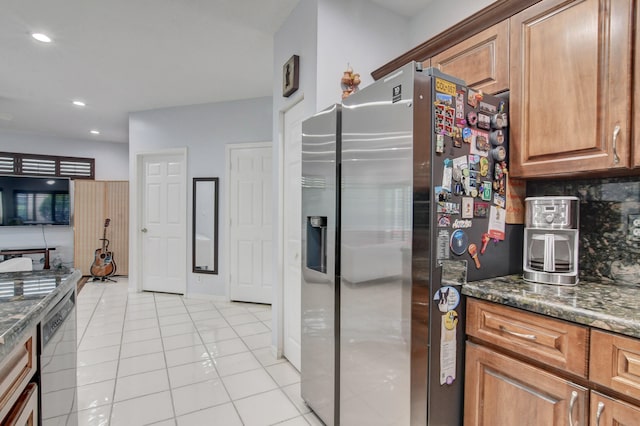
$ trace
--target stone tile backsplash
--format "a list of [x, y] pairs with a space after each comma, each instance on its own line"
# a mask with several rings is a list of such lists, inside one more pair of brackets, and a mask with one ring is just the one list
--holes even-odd
[[579, 273], [581, 278], [610, 279], [617, 284], [640, 284], [640, 239], [635, 239], [630, 236], [631, 224], [628, 215], [640, 215], [640, 177], [550, 181], [527, 181], [527, 196], [556, 196], [560, 195], [577, 196], [580, 200], [580, 226]]

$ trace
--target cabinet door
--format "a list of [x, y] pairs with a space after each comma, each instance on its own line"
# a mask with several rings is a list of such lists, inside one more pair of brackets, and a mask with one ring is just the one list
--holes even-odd
[[619, 400], [608, 397], [592, 390], [590, 401], [590, 425], [595, 426], [635, 425], [638, 424], [640, 417], [640, 407], [628, 404]]
[[510, 169], [512, 177], [532, 177], [573, 174], [629, 166], [630, 158], [631, 54], [632, 0], [544, 0], [510, 18], [510, 159]]
[[592, 329], [591, 334], [589, 370], [589, 379], [594, 382], [640, 401], [640, 340], [615, 334]]
[[587, 401], [588, 391], [584, 388], [554, 375], [484, 347], [468, 342], [466, 348], [466, 362], [464, 424], [471, 426], [516, 425], [523, 426], [582, 425], [586, 423], [588, 406]]
[[463, 79], [468, 86], [491, 94], [508, 90], [509, 86], [509, 21], [505, 20], [436, 55], [431, 58], [431, 66], [436, 67], [445, 73]]

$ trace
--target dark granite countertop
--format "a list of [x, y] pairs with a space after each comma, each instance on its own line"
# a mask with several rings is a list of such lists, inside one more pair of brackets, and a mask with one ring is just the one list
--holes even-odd
[[620, 285], [594, 280], [581, 280], [576, 286], [560, 286], [530, 283], [523, 280], [521, 274], [463, 283], [462, 294], [480, 299], [498, 303], [601, 329], [615, 332], [640, 339], [640, 287]]
[[26, 331], [37, 325], [51, 308], [66, 294], [68, 290], [76, 286], [82, 274], [79, 270], [63, 270], [0, 273], [0, 361], [8, 354], [24, 335]]

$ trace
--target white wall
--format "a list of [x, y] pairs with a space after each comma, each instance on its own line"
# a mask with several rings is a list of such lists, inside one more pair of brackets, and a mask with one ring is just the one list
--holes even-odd
[[[272, 343], [277, 352], [282, 349], [282, 334], [280, 329], [283, 319], [282, 296], [283, 234], [282, 190], [283, 186], [281, 165], [283, 161], [283, 119], [285, 112], [299, 101], [304, 102], [305, 116], [310, 116], [334, 103], [341, 102], [341, 91], [340, 80], [348, 62], [363, 78], [362, 88], [372, 81], [370, 73], [375, 69], [409, 48], [408, 39], [408, 21], [387, 10], [361, 0], [301, 0], [274, 37], [273, 133], [274, 149], [273, 153], [274, 175], [274, 266], [273, 270], [274, 294], [272, 306], [273, 318], [273, 330]], [[300, 82], [298, 91], [288, 98], [283, 98], [281, 79], [283, 64], [294, 54], [300, 55]]]
[[[455, 3], [451, 2], [443, 1], [430, 2], [424, 11], [411, 19], [410, 24], [410, 48], [416, 47], [429, 39], [488, 6], [496, 0], [456, 0]], [[405, 52], [399, 52], [398, 56]]]
[[61, 156], [95, 158], [95, 180], [129, 180], [128, 156], [129, 145], [124, 143], [102, 142], [98, 140], [79, 140], [50, 137], [28, 133], [0, 130], [0, 151]]
[[[225, 231], [225, 144], [271, 141], [272, 135], [272, 97], [177, 107], [131, 113], [129, 127], [130, 150], [129, 157], [130, 171], [130, 271], [129, 276], [130, 290], [138, 290], [137, 275], [138, 267], [135, 263], [134, 248], [138, 246], [136, 198], [137, 197], [136, 158], [138, 154], [177, 148], [187, 148], [187, 191], [188, 195], [187, 218], [187, 264], [188, 268], [187, 281], [187, 294], [226, 297], [225, 267], [226, 255], [223, 249], [226, 236]], [[192, 177], [220, 177], [219, 212], [218, 275], [191, 273], [192, 187]], [[201, 279], [196, 283], [196, 276]]]
[[[95, 158], [95, 176], [97, 180], [128, 180], [128, 144], [101, 142], [94, 140], [78, 140], [50, 137], [24, 132], [19, 132], [0, 130], [0, 151], [47, 155]], [[74, 244], [73, 227], [51, 226], [35, 227], [4, 227], [0, 229], [0, 248], [54, 247], [57, 249], [51, 252], [50, 261], [60, 261], [67, 267], [73, 267]], [[34, 260], [34, 269], [43, 267], [41, 262], [43, 255], [30, 255]]]
[[320, 0], [318, 4], [318, 26], [317, 108], [317, 112], [341, 100], [342, 89], [340, 82], [348, 63], [361, 77], [362, 82], [359, 87], [361, 89], [372, 83], [371, 72], [414, 46], [409, 43], [409, 20], [368, 1], [360, 0]]

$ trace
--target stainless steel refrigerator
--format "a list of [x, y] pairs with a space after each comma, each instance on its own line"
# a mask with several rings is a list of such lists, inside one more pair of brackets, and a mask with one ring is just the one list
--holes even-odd
[[467, 89], [463, 82], [434, 70], [422, 70], [419, 64], [411, 63], [344, 100], [302, 122], [302, 329], [301, 391], [303, 399], [327, 425], [461, 425], [464, 370], [464, 302], [459, 285], [442, 282], [442, 263], [454, 260], [466, 260], [468, 281], [519, 272], [522, 264], [522, 226], [504, 224], [507, 162], [507, 101]]

